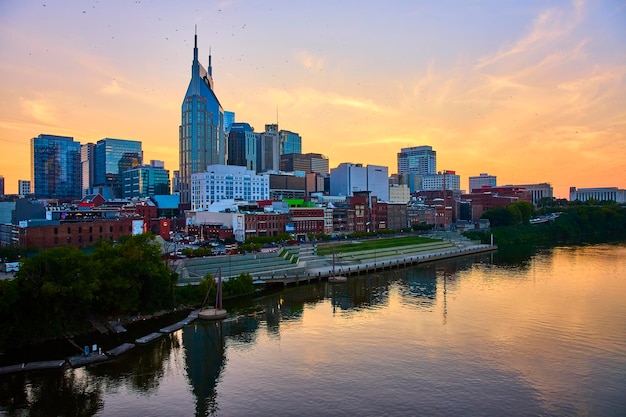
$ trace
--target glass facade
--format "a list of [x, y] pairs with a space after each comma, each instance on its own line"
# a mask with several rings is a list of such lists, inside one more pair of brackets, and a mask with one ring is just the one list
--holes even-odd
[[291, 132], [286, 130], [282, 130], [279, 132], [280, 140], [280, 155], [283, 155], [295, 153], [302, 154], [302, 139], [298, 133]]
[[224, 122], [224, 111], [213, 90], [212, 70], [209, 55], [209, 62], [208, 71], [198, 62], [197, 35], [194, 39], [194, 56], [192, 64], [192, 77], [181, 107], [181, 124], [179, 128], [180, 200], [184, 205], [191, 202], [191, 175], [198, 172], [204, 172], [209, 165], [226, 163], [225, 135]]
[[417, 146], [419, 147], [402, 148], [400, 153], [397, 154], [398, 174], [410, 173], [429, 174], [436, 174], [436, 151], [432, 150], [432, 146]]
[[122, 174], [129, 169], [142, 165], [142, 143], [138, 141], [120, 139], [106, 138], [98, 141], [95, 146], [94, 151], [94, 176], [93, 185], [98, 186], [111, 187], [114, 197], [118, 198], [122, 197]]
[[228, 165], [244, 166], [248, 169], [257, 172], [257, 137], [254, 132], [252, 127], [247, 123], [233, 123], [228, 138]]
[[147, 165], [125, 171], [123, 174], [123, 198], [141, 197], [145, 197], [157, 195], [170, 195], [170, 190], [169, 171], [165, 169]]
[[74, 141], [72, 137], [41, 134], [37, 137], [31, 139], [31, 154], [32, 162], [31, 173], [35, 197], [42, 198], [76, 199], [82, 197], [82, 181], [80, 155], [81, 144]]

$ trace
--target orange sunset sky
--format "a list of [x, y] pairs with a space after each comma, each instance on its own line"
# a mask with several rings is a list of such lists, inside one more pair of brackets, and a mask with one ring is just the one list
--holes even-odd
[[30, 139], [42, 133], [72, 136], [82, 144], [108, 137], [143, 141], [144, 160], [163, 159], [170, 172], [178, 169], [178, 132], [180, 108], [190, 77], [194, 30], [196, 25], [201, 61], [206, 68], [211, 48], [215, 90], [224, 109], [236, 112], [236, 121], [249, 123], [258, 131], [278, 119], [280, 128], [298, 132], [303, 137], [303, 152], [319, 152], [329, 157], [331, 169], [342, 162], [385, 165], [391, 174], [397, 171], [396, 157], [401, 147], [431, 145], [437, 152], [437, 170], [453, 170], [461, 176], [461, 188], [468, 189], [468, 177], [485, 173], [498, 176], [498, 185], [550, 182], [558, 198], [568, 198], [569, 187], [626, 187], [626, 1], [576, 1], [356, 1], [116, 1], [30, 1], [0, 0], [0, 175], [5, 176], [5, 193], [17, 193], [17, 179], [30, 179]]

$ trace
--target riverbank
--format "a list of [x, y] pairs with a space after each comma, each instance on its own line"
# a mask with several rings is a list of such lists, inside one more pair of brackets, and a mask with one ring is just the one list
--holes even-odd
[[[110, 322], [96, 323], [93, 327], [100, 330], [94, 333], [54, 340], [8, 352], [0, 356], [0, 374], [40, 369], [51, 369], [83, 366], [112, 358], [139, 345], [152, 341], [179, 328], [177, 324], [189, 319], [188, 315], [193, 308], [185, 308], [151, 315], [126, 317]], [[418, 248], [410, 245], [384, 250], [351, 251], [349, 255], [340, 256], [335, 269], [327, 256], [315, 256], [294, 265], [294, 274], [284, 274], [280, 276], [268, 276], [256, 282], [269, 288], [328, 280], [335, 272], [348, 276], [405, 267], [422, 263], [497, 250], [495, 246], [474, 243], [464, 240], [449, 239], [448, 243], [438, 246], [423, 245]]]

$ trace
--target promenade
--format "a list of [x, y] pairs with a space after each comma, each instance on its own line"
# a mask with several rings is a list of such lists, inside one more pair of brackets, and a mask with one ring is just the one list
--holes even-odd
[[[249, 273], [256, 283], [270, 285], [288, 285], [327, 279], [334, 274], [348, 276], [402, 267], [449, 258], [487, 252], [497, 250], [496, 246], [476, 243], [456, 235], [454, 239], [444, 239], [429, 243], [399, 246], [390, 248], [356, 251], [352, 251], [335, 256], [334, 261], [332, 255], [317, 255], [318, 244], [306, 244], [295, 246], [287, 246], [271, 253], [259, 253], [188, 259], [184, 260], [177, 265], [176, 271], [179, 275], [179, 285], [196, 284], [210, 272], [214, 277], [217, 270], [221, 267], [222, 278], [226, 280], [244, 273]], [[345, 244], [359, 245], [360, 241], [347, 241]]]

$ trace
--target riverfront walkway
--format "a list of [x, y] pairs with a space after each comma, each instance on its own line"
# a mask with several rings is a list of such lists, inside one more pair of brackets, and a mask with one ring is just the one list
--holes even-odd
[[[271, 253], [260, 253], [187, 259], [179, 263], [176, 271], [179, 275], [179, 285], [197, 284], [209, 273], [214, 274], [221, 267], [223, 280], [238, 276], [242, 273], [249, 273], [257, 283], [285, 285], [318, 280], [326, 280], [333, 275], [333, 263], [336, 274], [350, 275], [401, 267], [448, 258], [492, 251], [497, 247], [470, 241], [461, 237], [446, 239], [429, 243], [348, 252], [335, 256], [334, 263], [332, 255], [318, 256], [316, 244], [308, 244], [286, 247]], [[361, 241], [356, 240], [344, 243], [358, 245]]]

